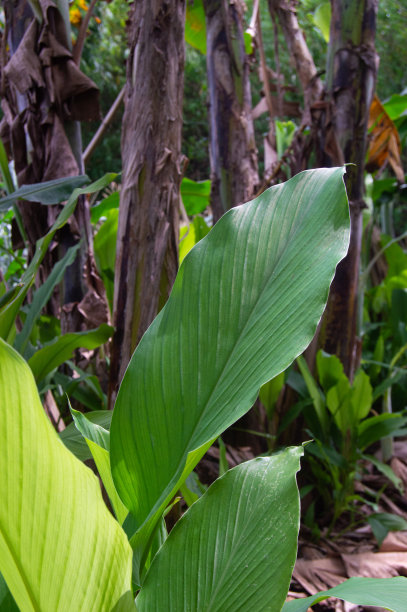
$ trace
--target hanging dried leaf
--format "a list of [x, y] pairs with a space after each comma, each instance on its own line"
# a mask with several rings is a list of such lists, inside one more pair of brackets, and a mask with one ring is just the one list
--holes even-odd
[[401, 161], [401, 147], [400, 138], [396, 127], [394, 123], [390, 118], [376, 94], [370, 109], [369, 125], [370, 135], [370, 141], [368, 153], [368, 160], [366, 165], [367, 171], [373, 171], [382, 169], [385, 165], [389, 164], [400, 183], [404, 183], [404, 172]]

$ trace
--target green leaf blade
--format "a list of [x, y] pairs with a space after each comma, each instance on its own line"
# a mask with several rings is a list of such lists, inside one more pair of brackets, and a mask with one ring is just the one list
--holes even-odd
[[[87, 445], [84, 437], [76, 427], [75, 423], [73, 421], [58, 435], [64, 444], [76, 457], [82, 461], [86, 461], [92, 457], [91, 453]], [[107, 410], [101, 410], [88, 413], [86, 415], [87, 420], [98, 425], [108, 431], [110, 428], [112, 412]]]
[[107, 324], [104, 324], [93, 330], [82, 332], [74, 332], [65, 334], [57, 338], [55, 342], [48, 344], [39, 350], [30, 358], [28, 362], [37, 381], [42, 380], [47, 374], [70, 358], [75, 349], [80, 348], [94, 349], [108, 341], [113, 333], [113, 328]]
[[214, 483], [208, 490], [190, 509], [175, 527], [154, 559], [136, 603], [139, 612], [188, 610], [192, 612], [207, 610], [214, 612], [230, 612], [238, 610], [279, 611], [284, 603], [296, 555], [299, 524], [299, 498], [295, 475], [299, 468], [299, 459], [302, 454], [302, 448], [291, 448], [269, 458], [257, 458], [232, 469]]
[[207, 45], [206, 44], [206, 27], [205, 14], [202, 0], [194, 0], [193, 3], [187, 3], [186, 8], [185, 39], [186, 42], [206, 56]]
[[81, 611], [111, 609], [121, 600], [131, 610], [133, 605], [130, 593], [131, 551], [124, 533], [108, 511], [103, 501], [97, 478], [64, 447], [49, 422], [41, 405], [33, 376], [23, 359], [10, 347], [0, 340], [0, 403], [1, 409], [0, 452], [0, 570], [20, 610], [50, 610], [65, 609]]
[[154, 508], [158, 508], [182, 475], [188, 454], [215, 438], [247, 411], [253, 403], [260, 386], [284, 370], [310, 342], [323, 311], [336, 265], [346, 254], [349, 236], [349, 218], [342, 168], [303, 172], [284, 184], [273, 188], [252, 202], [229, 211], [191, 251], [182, 263], [169, 300], [142, 339], [132, 358], [120, 388], [112, 421], [111, 436], [112, 474], [119, 494], [141, 526]]
[[306, 598], [288, 602], [283, 606], [283, 612], [307, 612], [309, 607], [330, 597], [336, 597], [345, 601], [358, 605], [382, 607], [393, 612], [406, 612], [407, 590], [407, 578], [403, 577], [387, 578], [378, 579], [354, 577], [327, 591], [321, 592]]
[[11, 207], [13, 203], [21, 199], [33, 202], [39, 202], [45, 205], [53, 205], [68, 200], [73, 190], [82, 186], [90, 182], [90, 178], [85, 175], [66, 177], [33, 184], [23, 185], [19, 188], [8, 195], [0, 199], [0, 213]]
[[201, 213], [209, 206], [209, 202], [211, 187], [211, 181], [209, 180], [201, 181], [197, 182], [185, 177], [181, 183], [181, 195], [184, 206], [188, 215], [193, 215]]

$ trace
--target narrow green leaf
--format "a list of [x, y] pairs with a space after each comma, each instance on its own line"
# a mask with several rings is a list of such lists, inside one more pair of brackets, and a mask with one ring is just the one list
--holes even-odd
[[35, 291], [22, 331], [16, 336], [14, 348], [24, 356], [25, 351], [34, 326], [41, 314], [42, 310], [50, 298], [52, 294], [54, 287], [62, 280], [66, 267], [72, 264], [75, 259], [81, 243], [78, 244], [68, 249], [63, 258], [56, 263], [46, 281]]
[[56, 232], [63, 227], [73, 213], [75, 209], [79, 196], [88, 193], [94, 193], [99, 191], [111, 183], [117, 175], [116, 173], [108, 173], [90, 185], [82, 189], [78, 188], [74, 190], [69, 199], [62, 209], [55, 222], [46, 235], [37, 241], [35, 254], [28, 267], [21, 279], [22, 287], [15, 297], [0, 313], [0, 338], [7, 340], [12, 335], [15, 322], [17, 316], [30, 287], [34, 281], [36, 275], [40, 265]]
[[131, 551], [124, 533], [105, 506], [101, 495], [98, 479], [61, 444], [42, 407], [31, 371], [19, 354], [0, 339], [0, 404], [1, 408], [0, 435], [0, 570], [19, 608], [24, 611], [57, 610], [61, 609], [83, 611], [111, 610], [120, 603], [122, 610], [134, 610], [131, 592]]
[[122, 500], [131, 511], [140, 527], [136, 540], [147, 542], [141, 534], [144, 523], [148, 533], [157, 522], [159, 514], [196, 464], [191, 460], [187, 469], [187, 459], [214, 439], [248, 410], [255, 400], [260, 386], [283, 371], [309, 345], [323, 311], [337, 262], [346, 254], [349, 237], [349, 216], [342, 167], [303, 172], [284, 184], [271, 188], [254, 201], [227, 212], [206, 237], [193, 248], [182, 263], [169, 300], [143, 337], [132, 357], [119, 391], [111, 426], [111, 456], [113, 479]]
[[387, 535], [390, 531], [407, 531], [407, 521], [403, 517], [388, 513], [373, 513], [367, 517], [367, 521], [371, 527], [379, 546], [380, 546]]
[[399, 490], [400, 494], [403, 494], [403, 489], [404, 489], [402, 480], [396, 475], [391, 466], [386, 464], [379, 460], [375, 457], [370, 455], [363, 454], [362, 457], [373, 464], [392, 484]]
[[398, 430], [406, 425], [407, 421], [407, 417], [400, 413], [384, 413], [364, 420], [358, 426], [358, 444], [360, 449], [363, 450], [384, 437], [393, 434]]
[[98, 270], [103, 280], [111, 312], [113, 311], [114, 278], [114, 274], [116, 254], [116, 248], [118, 221], [119, 213], [118, 209], [113, 209], [106, 214], [107, 218], [99, 229], [94, 238], [94, 245], [95, 259]]
[[327, 425], [327, 418], [324, 398], [315, 380], [310, 371], [306, 361], [302, 355], [297, 358], [297, 364], [303, 377], [314, 406], [315, 412], [318, 418], [321, 427], [323, 431], [326, 431]]
[[102, 448], [108, 451], [110, 450], [110, 432], [94, 421], [88, 419], [86, 415], [74, 409], [70, 405], [70, 409], [76, 428], [86, 440], [90, 440]]
[[128, 510], [124, 505], [118, 495], [114, 485], [111, 473], [110, 456], [109, 451], [89, 439], [85, 439], [91, 452], [100, 476], [109, 498], [116, 517], [120, 525], [122, 526], [128, 514]]
[[[0, 300], [0, 312], [11, 302], [12, 302], [21, 288], [21, 284], [16, 286], [6, 291], [4, 288], [4, 293], [2, 293]], [[2, 284], [1, 286], [2, 290], [5, 286], [5, 284]]]
[[[59, 436], [62, 441], [65, 445], [76, 457], [82, 461], [85, 461], [92, 458], [90, 451], [82, 434], [78, 430], [74, 422], [73, 422], [60, 433]], [[112, 412], [107, 410], [101, 410], [99, 411], [95, 411], [85, 414], [88, 420], [99, 425], [108, 431], [110, 427]]]
[[110, 451], [110, 432], [94, 421], [87, 418], [87, 415], [75, 410], [70, 406], [71, 413], [76, 427], [86, 441], [110, 500], [118, 522], [122, 525], [128, 514], [128, 509], [124, 506], [119, 497], [114, 486], [111, 473], [110, 458], [109, 449]]
[[68, 333], [61, 336], [54, 341], [36, 352], [28, 361], [36, 380], [40, 381], [51, 371], [71, 358], [73, 351], [78, 348], [94, 349], [103, 344], [111, 337], [114, 331], [112, 327], [106, 324], [104, 324], [91, 331]]
[[45, 205], [52, 205], [60, 203], [68, 199], [71, 195], [73, 190], [89, 183], [90, 179], [85, 174], [80, 176], [66, 177], [45, 182], [26, 185], [23, 185], [8, 195], [0, 199], [0, 212], [3, 212], [12, 206], [12, 204], [18, 200], [25, 200], [33, 202], [39, 202]]
[[365, 606], [374, 606], [381, 607], [394, 612], [406, 612], [407, 590], [407, 578], [401, 577], [377, 579], [369, 578], [352, 578], [331, 589], [306, 598], [288, 602], [284, 606], [282, 612], [307, 612], [309, 607], [330, 597], [335, 597], [354, 604]]
[[355, 376], [352, 386], [352, 393], [351, 397], [352, 413], [354, 417], [354, 425], [356, 425], [369, 414], [372, 404], [372, 388], [369, 377], [363, 370], [359, 370]]
[[155, 557], [136, 601], [138, 612], [182, 611], [199, 612], [206, 610], [213, 612], [233, 612], [237, 610], [280, 611], [286, 597], [296, 556], [299, 524], [299, 496], [295, 478], [302, 452], [302, 448], [290, 448], [279, 454], [265, 458], [258, 458], [238, 466], [216, 481], [179, 521]]
[[11, 194], [15, 189], [13, 181], [11, 175], [9, 167], [7, 154], [3, 143], [0, 138], [0, 169], [5, 186], [7, 194]]

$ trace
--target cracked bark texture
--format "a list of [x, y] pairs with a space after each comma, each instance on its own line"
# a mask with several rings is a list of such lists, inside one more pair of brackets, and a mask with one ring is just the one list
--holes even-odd
[[243, 12], [241, 0], [204, 0], [207, 35], [207, 67], [209, 98], [210, 142], [210, 157], [212, 186], [211, 193], [211, 204], [215, 223], [229, 208], [251, 199], [256, 190], [258, 183], [257, 152], [255, 143], [253, 123], [251, 114], [252, 108], [248, 59], [245, 53], [243, 33]]
[[375, 38], [377, 7], [377, 0], [365, 0], [358, 2], [351, 0], [332, 0], [332, 13], [330, 39], [327, 64], [327, 92], [332, 110], [332, 125], [337, 144], [338, 155], [332, 158], [333, 164], [352, 163], [357, 165], [347, 168], [346, 184], [350, 203], [351, 225], [351, 237], [348, 255], [338, 266], [331, 288], [330, 295], [322, 327], [322, 345], [327, 352], [337, 354], [344, 365], [347, 374], [351, 379], [360, 361], [361, 342], [357, 337], [356, 321], [360, 256], [362, 233], [362, 213], [364, 206], [364, 174], [367, 145], [367, 131], [370, 105], [374, 94], [378, 62], [375, 47]]
[[139, 340], [167, 299], [175, 279], [178, 265], [178, 236], [179, 192], [184, 162], [181, 152], [182, 108], [183, 95], [185, 0], [138, 0], [131, 5], [128, 28], [130, 53], [128, 61], [122, 136], [123, 174], [119, 218], [115, 275], [114, 314], [115, 334], [113, 340], [110, 386], [110, 404], [112, 402], [131, 356]]

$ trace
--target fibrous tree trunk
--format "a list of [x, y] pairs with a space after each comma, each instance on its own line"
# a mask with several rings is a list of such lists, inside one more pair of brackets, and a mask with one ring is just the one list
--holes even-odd
[[229, 208], [249, 200], [253, 195], [258, 183], [257, 156], [251, 112], [252, 108], [249, 75], [249, 66], [244, 46], [242, 5], [240, 0], [204, 0], [207, 35], [207, 66], [209, 97], [210, 137], [210, 156], [212, 185], [211, 200], [214, 221], [218, 220]]
[[[83, 172], [79, 121], [99, 118], [98, 89], [78, 68], [72, 58], [69, 27], [63, 9], [68, 10], [68, 3], [41, 0], [36, 4], [23, 0], [5, 0], [5, 11], [7, 40], [3, 40], [3, 51], [1, 61], [1, 103], [4, 116], [1, 125], [1, 135], [14, 161], [14, 167], [19, 185], [39, 182], [76, 175]], [[40, 270], [40, 283], [46, 279], [56, 261], [71, 246], [82, 240], [79, 258], [66, 270], [60, 299], [50, 311], [57, 316], [62, 305], [62, 331], [79, 329], [84, 318], [87, 326], [94, 326], [107, 318], [107, 307], [97, 275], [92, 253], [92, 237], [89, 212], [86, 201], [81, 198], [72, 220], [57, 234], [58, 247], [47, 254]], [[59, 207], [22, 202], [18, 205], [28, 239], [30, 255], [34, 252], [36, 241], [46, 233], [58, 214]], [[7, 42], [9, 50], [9, 58], [5, 52]]]
[[130, 57], [128, 61], [122, 136], [123, 175], [119, 219], [115, 276], [114, 315], [115, 333], [112, 352], [110, 396], [114, 395], [132, 354], [141, 337], [167, 299], [176, 275], [178, 262], [177, 248], [178, 242], [179, 192], [184, 162], [181, 150], [184, 48], [185, 0], [139, 0], [130, 9], [129, 34]]
[[299, 25], [296, 10], [297, 0], [268, 0], [269, 9], [272, 19], [277, 18], [283, 32], [284, 38], [290, 55], [291, 61], [294, 66], [303, 90], [304, 100], [304, 108], [306, 119], [310, 120], [309, 113], [311, 107], [321, 96], [323, 89], [313, 58], [306, 43], [304, 35]]
[[327, 66], [327, 88], [328, 100], [331, 105], [332, 129], [336, 143], [337, 155], [332, 158], [333, 164], [350, 163], [356, 164], [348, 167], [346, 182], [350, 204], [351, 224], [351, 236], [348, 254], [339, 265], [333, 282], [322, 328], [322, 344], [326, 351], [337, 354], [344, 365], [347, 375], [352, 378], [360, 358], [360, 342], [357, 337], [356, 325], [359, 270], [362, 233], [362, 213], [364, 206], [364, 177], [369, 111], [374, 93], [378, 63], [375, 48], [375, 37], [377, 6], [377, 0], [365, 0], [358, 2], [351, 0], [332, 0], [332, 13], [330, 39]]

